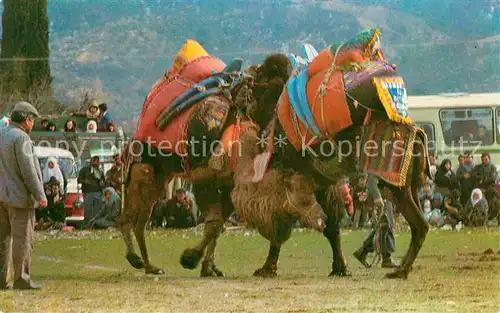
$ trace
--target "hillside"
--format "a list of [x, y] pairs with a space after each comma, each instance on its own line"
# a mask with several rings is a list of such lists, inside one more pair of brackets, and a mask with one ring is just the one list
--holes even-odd
[[444, 1], [424, 0], [417, 2], [412, 0], [364, 1], [345, 0], [341, 1], [280, 1], [262, 0], [254, 1], [192, 0], [188, 1], [114, 0], [50, 0], [49, 5], [49, 16], [51, 23], [51, 63], [56, 95], [68, 104], [77, 104], [85, 88], [101, 90], [102, 98], [111, 104], [115, 118], [126, 120], [135, 119], [139, 114], [143, 100], [151, 86], [170, 65], [176, 51], [186, 38], [197, 39], [209, 52], [227, 60], [234, 57], [243, 57], [248, 63], [261, 62], [266, 54], [278, 51], [296, 52], [302, 43], [309, 42], [319, 49], [348, 38], [364, 28], [378, 26], [382, 28], [382, 40], [387, 57], [398, 66], [399, 71], [405, 78], [410, 94], [431, 94], [445, 92], [478, 92], [499, 91], [499, 37], [500, 31], [498, 2], [493, 0], [478, 0]]

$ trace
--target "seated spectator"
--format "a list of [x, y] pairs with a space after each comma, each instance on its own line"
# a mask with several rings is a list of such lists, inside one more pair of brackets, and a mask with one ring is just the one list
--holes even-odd
[[53, 132], [54, 132], [58, 129], [56, 129], [56, 125], [52, 122], [50, 122], [47, 124], [46, 131]]
[[65, 180], [62, 171], [59, 167], [57, 160], [55, 157], [49, 157], [47, 160], [42, 172], [42, 176], [43, 180], [44, 183], [48, 183], [51, 179], [53, 176], [59, 183], [59, 187], [60, 197], [64, 196], [64, 192], [65, 188], [64, 183]]
[[89, 224], [90, 228], [105, 229], [112, 227], [116, 227], [117, 219], [121, 210], [121, 202], [120, 198], [116, 192], [113, 187], [108, 187], [103, 190], [103, 202], [100, 210]]
[[89, 122], [88, 120], [87, 127], [87, 133], [96, 133], [97, 131], [97, 123], [95, 121], [91, 120]]
[[451, 190], [459, 190], [459, 184], [457, 178], [455, 174], [451, 168], [451, 161], [448, 159], [444, 159], [441, 164], [436, 173], [434, 181], [436, 186], [434, 191], [440, 193], [445, 197], [449, 195]]
[[424, 186], [422, 191], [420, 195], [420, 202], [421, 206], [424, 210], [425, 213], [430, 212], [432, 208], [433, 192], [433, 190], [431, 184], [427, 183]]
[[443, 225], [444, 223], [444, 215], [442, 214], [443, 196], [439, 193], [435, 192], [434, 194], [433, 192], [432, 198], [430, 202], [430, 210], [424, 211], [424, 219], [432, 225], [435, 226], [439, 227]]
[[485, 226], [487, 222], [488, 218], [488, 204], [486, 200], [483, 196], [482, 191], [478, 188], [473, 190], [471, 195], [462, 213], [462, 218], [465, 224], [465, 225], [474, 227], [479, 226]]
[[463, 207], [460, 202], [460, 191], [456, 190], [453, 190], [448, 197], [444, 199], [442, 208], [445, 215], [445, 224], [451, 225], [453, 229], [461, 220], [460, 212], [463, 212]]
[[66, 121], [63, 132], [77, 132], [76, 123], [72, 120], [70, 119]]
[[107, 126], [107, 127], [106, 131], [111, 132], [116, 132], [116, 128], [114, 124], [113, 123], [109, 123]]
[[432, 210], [437, 209], [441, 210], [443, 203], [444, 198], [442, 194], [438, 192], [434, 192], [432, 198], [431, 204], [431, 208]]
[[166, 224], [165, 218], [167, 211], [167, 204], [168, 200], [166, 196], [163, 197], [157, 200], [153, 207], [152, 215], [151, 216], [151, 226], [154, 228], [163, 228]]
[[47, 207], [42, 209], [36, 210], [35, 217], [38, 223], [36, 229], [41, 230], [56, 226], [60, 226], [64, 223], [66, 216], [66, 212], [63, 199], [60, 194], [60, 182], [53, 175], [48, 182], [44, 182], [44, 188], [47, 199]]
[[496, 224], [500, 226], [500, 187], [497, 182], [493, 188], [493, 186], [489, 188], [485, 191], [484, 196], [485, 197], [488, 204], [488, 220], [492, 220], [497, 219], [498, 223]]
[[167, 202], [165, 215], [167, 223], [166, 228], [189, 228], [195, 226], [195, 219], [191, 209], [192, 203], [189, 198], [188, 198], [184, 189], [179, 189], [175, 191], [175, 196]]
[[99, 129], [99, 131], [104, 131], [108, 130], [108, 125], [113, 122], [112, 121], [111, 115], [108, 110], [107, 105], [106, 103], [101, 103], [99, 106], [100, 118], [98, 123]]
[[474, 179], [475, 187], [484, 190], [486, 190], [491, 187], [494, 187], [497, 177], [497, 170], [495, 166], [490, 162], [491, 158], [489, 153], [483, 153], [481, 157], [481, 161], [482, 163], [476, 166], [473, 171], [473, 175]]
[[7, 128], [8, 127], [10, 123], [9, 118], [5, 117], [4, 116], [1, 120], [0, 118], [0, 129], [5, 128]]

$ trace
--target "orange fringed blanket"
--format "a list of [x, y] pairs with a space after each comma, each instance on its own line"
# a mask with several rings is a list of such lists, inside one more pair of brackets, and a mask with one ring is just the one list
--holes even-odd
[[[334, 58], [329, 49], [325, 49], [315, 58], [308, 68], [308, 80], [306, 89], [308, 104], [314, 118], [316, 124], [323, 136], [333, 135], [352, 125], [351, 119], [344, 87], [342, 72], [331, 67]], [[320, 139], [298, 119], [291, 105], [289, 97], [285, 87], [278, 102], [278, 107], [277, 111], [279, 120], [287, 136], [289, 142], [299, 151], [303, 145], [311, 145], [317, 143]], [[346, 60], [346, 56], [336, 60], [336, 65]]]

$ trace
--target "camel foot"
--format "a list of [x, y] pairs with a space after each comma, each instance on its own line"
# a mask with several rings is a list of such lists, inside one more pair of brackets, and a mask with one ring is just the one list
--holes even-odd
[[217, 268], [213, 262], [205, 262], [207, 261], [203, 262], [201, 272], [200, 277], [224, 277], [224, 273]]
[[408, 272], [400, 268], [397, 268], [394, 272], [388, 273], [385, 276], [385, 278], [392, 279], [407, 279], [408, 275]]
[[275, 277], [277, 276], [277, 269], [272, 269], [268, 267], [264, 267], [260, 269], [259, 269], [254, 272], [253, 276], [258, 277], [262, 277], [266, 278]]
[[137, 269], [143, 269], [145, 265], [145, 264], [141, 257], [139, 256], [135, 253], [130, 253], [126, 255], [126, 258], [130, 264], [132, 266]]
[[183, 253], [181, 257], [180, 262], [183, 267], [183, 268], [190, 269], [194, 269], [198, 266], [199, 262], [203, 256], [203, 252], [193, 249], [186, 249]]
[[162, 269], [152, 265], [150, 265], [146, 267], [145, 272], [147, 274], [160, 275], [164, 275], [165, 273]]
[[352, 275], [352, 274], [346, 267], [345, 269], [339, 270], [332, 270], [332, 271], [329, 275], [329, 277], [351, 277]]

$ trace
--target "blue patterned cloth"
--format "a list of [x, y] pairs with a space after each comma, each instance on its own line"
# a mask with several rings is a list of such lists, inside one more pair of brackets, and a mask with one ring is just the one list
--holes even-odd
[[287, 88], [288, 94], [292, 107], [296, 113], [298, 118], [318, 137], [322, 136], [321, 132], [317, 126], [315, 122], [314, 118], [309, 106], [307, 98], [306, 89], [308, 78], [307, 68], [303, 68], [298, 75], [291, 77], [288, 83]]

